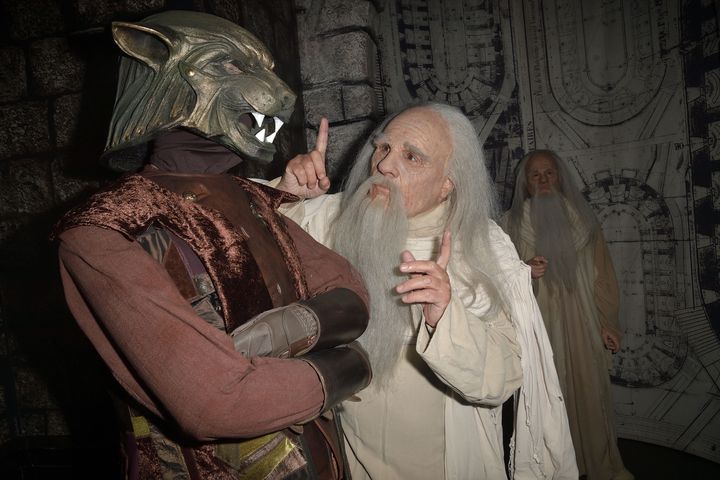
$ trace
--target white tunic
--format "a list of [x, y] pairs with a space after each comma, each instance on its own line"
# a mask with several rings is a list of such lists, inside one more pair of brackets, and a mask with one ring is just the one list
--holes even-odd
[[[393, 388], [382, 392], [370, 387], [356, 395], [361, 400], [342, 404], [341, 414], [352, 477], [357, 479], [506, 479], [502, 443], [501, 404], [523, 383], [517, 398], [519, 423], [516, 427], [513, 477], [518, 478], [547, 478], [578, 479], [564, 406], [546, 335], [531, 289], [529, 269], [517, 256], [510, 239], [491, 221], [490, 244], [501, 264], [503, 276], [498, 283], [509, 305], [510, 321], [504, 312], [488, 315], [489, 306], [484, 291], [471, 292], [452, 275], [465, 265], [456, 250], [459, 239], [454, 239], [449, 273], [453, 290], [452, 300], [432, 333], [425, 325], [421, 308], [415, 305], [412, 310], [417, 334], [411, 337], [390, 382]], [[326, 195], [285, 208], [283, 212], [323, 244], [329, 245], [329, 225], [338, 210], [341, 199], [339, 195]], [[411, 220], [407, 247], [419, 261], [436, 258], [444, 225], [445, 205]]]

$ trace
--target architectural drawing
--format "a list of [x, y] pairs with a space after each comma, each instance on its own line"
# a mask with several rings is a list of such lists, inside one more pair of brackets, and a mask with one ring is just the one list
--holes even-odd
[[693, 2], [694, 9], [679, 1], [504, 0], [468, 1], [386, 0], [380, 26], [384, 102], [390, 112], [413, 100], [443, 101], [461, 107], [474, 122], [504, 206], [510, 205], [514, 167], [525, 152], [534, 148], [551, 148], [570, 162], [575, 178], [599, 217], [615, 263], [622, 294], [621, 323], [625, 332], [623, 352], [613, 356], [612, 376], [619, 436], [665, 445], [720, 462], [720, 262], [720, 44], [713, 1]]

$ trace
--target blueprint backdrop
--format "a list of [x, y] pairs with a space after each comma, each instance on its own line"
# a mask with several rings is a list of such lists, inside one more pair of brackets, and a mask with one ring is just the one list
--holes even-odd
[[720, 463], [720, 281], [719, 276], [720, 230], [720, 57], [718, 29], [719, 1], [632, 0], [487, 0], [381, 0], [378, 24], [384, 108], [390, 112], [415, 99], [444, 101], [462, 108], [474, 123], [504, 207], [509, 206], [513, 187], [513, 170], [527, 149], [552, 148], [570, 162], [572, 171], [601, 222], [612, 253], [622, 291], [621, 323], [625, 333], [623, 350], [615, 356], [611, 372], [619, 436], [674, 447]]

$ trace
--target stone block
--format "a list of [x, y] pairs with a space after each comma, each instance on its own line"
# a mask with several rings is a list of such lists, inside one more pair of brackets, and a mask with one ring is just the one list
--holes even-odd
[[15, 373], [15, 383], [18, 406], [20, 409], [39, 408], [47, 408], [53, 406], [47, 386], [43, 379], [37, 373], [30, 369], [22, 367], [18, 367]]
[[28, 412], [24, 412], [19, 415], [19, 430], [18, 435], [23, 437], [42, 436], [47, 436], [46, 418], [44, 413]]
[[49, 151], [51, 147], [49, 135], [47, 107], [46, 102], [26, 102], [22, 103], [0, 106], [0, 152], [0, 159]]
[[29, 58], [31, 74], [31, 88], [33, 93], [42, 96], [46, 96], [81, 91], [86, 67], [80, 55], [73, 49], [65, 38], [49, 38], [34, 42], [29, 48]]
[[376, 45], [365, 31], [356, 31], [325, 38], [307, 38], [301, 40], [300, 49], [301, 56], [304, 60], [301, 73], [303, 83], [306, 87], [333, 81], [348, 82], [364, 82], [371, 83], [374, 78], [374, 61], [376, 54]]
[[243, 25], [243, 13], [240, 7], [244, 7], [249, 2], [239, 2], [231, 0], [208, 0], [204, 2], [204, 11], [211, 14], [227, 19], [239, 25]]
[[313, 33], [324, 33], [342, 29], [355, 28], [365, 28], [370, 26], [372, 18], [377, 14], [374, 5], [366, 0], [326, 0], [322, 2], [315, 1], [305, 6], [304, 15], [298, 15], [299, 28], [304, 28]]
[[[0, 330], [0, 357], [7, 357], [10, 351], [8, 347], [8, 343], [7, 336], [6, 332], [4, 330]], [[0, 400], [0, 409], [4, 408]], [[0, 242], [1, 244], [1, 239]]]
[[71, 144], [77, 130], [82, 98], [81, 94], [71, 94], [57, 98], [53, 103], [53, 123], [56, 139], [56, 144], [58, 148], [66, 148]]
[[65, 436], [71, 434], [67, 420], [64, 414], [61, 410], [49, 410], [47, 413], [47, 433], [51, 436]]
[[273, 56], [275, 66], [274, 71], [298, 96], [302, 90], [300, 75], [300, 60], [298, 54], [298, 45], [295, 36], [295, 30], [287, 29], [276, 24], [274, 33], [275, 35], [274, 45], [267, 45]]
[[320, 122], [321, 117], [327, 117], [330, 123], [342, 121], [344, 119], [341, 95], [341, 90], [339, 86], [331, 86], [333, 87], [321, 88], [303, 92], [303, 101], [305, 109], [305, 121], [311, 125], [317, 126]]
[[354, 120], [378, 115], [376, 91], [369, 85], [346, 85], [342, 87], [342, 97], [343, 113], [346, 120]]
[[64, 162], [62, 158], [55, 158], [51, 164], [51, 177], [54, 188], [57, 201], [61, 204], [67, 204], [80, 197], [88, 193], [96, 191], [100, 188], [100, 181], [96, 178], [91, 178], [87, 177], [81, 178], [75, 175], [67, 173], [64, 167]]
[[[22, 242], [21, 237], [24, 237], [20, 233], [23, 229], [30, 221], [27, 215], [21, 217], [16, 215], [11, 218], [3, 218], [0, 221], [0, 252], [2, 252], [0, 258], [4, 261], [10, 256], [16, 254], [12, 250], [11, 245]], [[10, 355], [11, 349], [9, 334], [5, 332], [7, 342], [3, 347], [8, 349], [5, 355]], [[0, 201], [4, 200], [4, 194], [0, 191]]]
[[21, 159], [0, 163], [0, 213], [0, 217], [10, 217], [17, 214], [36, 214], [48, 210], [53, 204], [53, 194], [52, 190], [50, 168], [47, 161], [38, 159]]
[[0, 415], [0, 445], [4, 445], [12, 439], [13, 435], [10, 425], [8, 417], [5, 415]]
[[257, 37], [260, 41], [264, 43], [269, 50], [274, 53], [280, 49], [285, 48], [284, 44], [276, 45], [275, 28], [271, 17], [266, 9], [262, 8], [253, 8], [248, 11], [246, 3], [245, 6], [247, 11], [243, 13], [242, 26]]
[[149, 15], [154, 12], [162, 10], [165, 5], [165, 0], [125, 0], [125, 8], [127, 12], [135, 14], [145, 14]]
[[[278, 20], [284, 24], [290, 26], [294, 23], [295, 7], [293, 0], [275, 0], [271, 2], [258, 2], [267, 8], [276, 19], [275, 24]], [[246, 4], [250, 2], [242, 2]]]
[[[85, 0], [73, 0], [70, 4], [69, 9], [71, 13], [68, 18], [69, 27], [75, 30], [81, 30], [94, 27], [107, 25], [110, 21], [121, 19], [126, 20], [128, 17], [125, 11], [128, 9], [127, 2], [115, 0], [109, 1]], [[132, 13], [139, 13], [137, 10]]]
[[15, 47], [0, 48], [0, 102], [4, 102], [17, 101], [27, 93], [26, 63], [24, 54], [21, 48]]
[[[327, 171], [328, 176], [331, 178], [334, 188], [339, 187], [339, 183], [346, 174], [350, 165], [354, 162], [356, 156], [359, 150], [376, 124], [375, 122], [368, 120], [343, 125], [331, 126], [329, 133], [328, 149], [326, 157]], [[314, 146], [316, 141], [317, 131], [306, 129], [308, 145]]]
[[4, 22], [7, 27], [7, 31], [3, 32], [3, 36], [8, 35], [12, 41], [21, 41], [43, 36], [54, 35], [66, 30], [61, 7], [63, 0], [6, 0], [1, 3], [6, 16]]

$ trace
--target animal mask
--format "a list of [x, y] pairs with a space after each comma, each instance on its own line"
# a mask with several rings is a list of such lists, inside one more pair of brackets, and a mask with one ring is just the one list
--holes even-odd
[[265, 164], [271, 161], [275, 152], [273, 141], [279, 129], [290, 118], [296, 97], [286, 84], [273, 72], [273, 59], [264, 45], [249, 32], [229, 21], [209, 14], [186, 11], [167, 11], [149, 17], [138, 23], [114, 22], [112, 28], [114, 40], [128, 56], [121, 59], [117, 94], [106, 149], [112, 151], [146, 142], [159, 133], [178, 127], [182, 127], [223, 145], [245, 158], [255, 159]]

